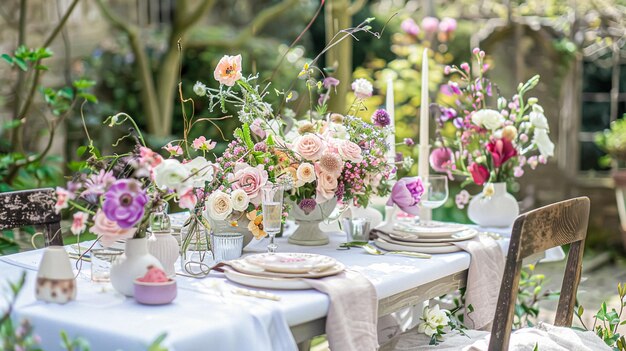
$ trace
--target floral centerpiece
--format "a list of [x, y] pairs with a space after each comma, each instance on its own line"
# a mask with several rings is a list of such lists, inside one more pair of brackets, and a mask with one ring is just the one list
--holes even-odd
[[[248, 226], [257, 237], [265, 236], [261, 226], [262, 220], [259, 205], [261, 187], [268, 182], [284, 184], [295, 213], [301, 213], [305, 216], [314, 216], [314, 212], [323, 212], [322, 216], [328, 217], [337, 202], [362, 206], [367, 206], [369, 199], [372, 195], [385, 195], [390, 190], [386, 180], [395, 170], [395, 166], [387, 162], [386, 155], [389, 147], [385, 142], [389, 130], [390, 118], [385, 110], [377, 110], [372, 116], [373, 124], [367, 123], [354, 115], [364, 110], [363, 100], [372, 95], [373, 86], [366, 79], [358, 79], [351, 85], [357, 98], [346, 115], [327, 112], [327, 103], [339, 81], [331, 77], [326, 77], [320, 81], [315, 80], [313, 67], [306, 64], [299, 76], [306, 80], [312, 96], [314, 90], [319, 96], [316, 106], [312, 103], [302, 120], [294, 121], [295, 112], [285, 109], [275, 108], [265, 101], [270, 87], [256, 84], [257, 76], [243, 76], [241, 69], [241, 56], [223, 56], [214, 73], [214, 77], [220, 84], [219, 88], [210, 88], [199, 82], [194, 87], [195, 94], [209, 98], [209, 111], [220, 109], [225, 113], [225, 104], [230, 104], [237, 110], [242, 126], [236, 130], [234, 139], [217, 162], [221, 171], [217, 176], [222, 182], [209, 197], [207, 204], [207, 215], [214, 220], [226, 220], [235, 221], [239, 218], [250, 219]], [[294, 93], [274, 91], [289, 101]], [[297, 240], [298, 234], [294, 233], [293, 240]]]
[[[527, 168], [533, 170], [540, 164], [545, 164], [554, 152], [554, 146], [549, 136], [549, 125], [543, 109], [535, 97], [527, 98], [527, 94], [539, 83], [539, 76], [534, 76], [526, 82], [518, 84], [517, 93], [510, 99], [494, 95], [498, 88], [484, 76], [490, 67], [484, 62], [485, 52], [477, 48], [472, 53], [477, 66], [474, 73], [467, 62], [457, 66], [446, 66], [445, 72], [456, 77], [442, 88], [454, 101], [453, 106], [440, 106], [440, 114], [437, 120], [438, 140], [430, 156], [431, 167], [436, 171], [447, 173], [451, 177], [456, 175], [466, 177], [464, 184], [474, 183], [484, 187], [483, 193], [472, 201], [492, 197], [501, 193], [506, 194], [506, 183], [522, 176]], [[502, 219], [496, 223], [486, 223], [470, 209], [469, 214], [471, 219], [482, 224], [510, 225], [519, 212], [515, 199], [509, 195], [507, 205], [494, 207], [497, 213], [491, 213], [489, 217], [498, 217]], [[470, 199], [466, 192], [457, 196], [457, 203], [463, 207]], [[511, 207], [508, 215], [501, 212]]]

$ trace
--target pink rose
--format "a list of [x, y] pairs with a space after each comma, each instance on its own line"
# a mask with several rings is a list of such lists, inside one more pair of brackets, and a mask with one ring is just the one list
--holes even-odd
[[108, 247], [112, 245], [116, 240], [132, 238], [137, 228], [132, 228], [123, 229], [118, 226], [117, 222], [109, 220], [106, 216], [103, 211], [99, 210], [94, 217], [94, 225], [90, 229], [91, 232], [99, 236], [99, 240], [103, 246]]
[[235, 167], [233, 181], [234, 179], [233, 189], [243, 189], [249, 197], [251, 202], [256, 206], [260, 205], [261, 197], [261, 187], [267, 183], [268, 179], [268, 173], [263, 167], [263, 165], [259, 165], [255, 167], [250, 166], [244, 163], [238, 163]]
[[338, 151], [341, 156], [344, 160], [350, 161], [356, 163], [363, 161], [362, 151], [360, 147], [355, 143], [351, 141], [345, 140], [338, 144]]
[[323, 203], [331, 199], [335, 196], [335, 192], [338, 186], [338, 180], [336, 175], [328, 173], [321, 171], [320, 167], [316, 167], [317, 182], [316, 193], [316, 203]]
[[320, 136], [313, 134], [305, 134], [297, 139], [294, 144], [296, 152], [300, 154], [303, 158], [307, 160], [314, 161], [319, 160], [325, 148], [324, 144]]

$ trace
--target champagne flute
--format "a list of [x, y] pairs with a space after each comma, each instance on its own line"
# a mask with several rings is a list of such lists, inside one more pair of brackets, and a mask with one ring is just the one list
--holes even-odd
[[[447, 176], [443, 175], [430, 175], [426, 182], [424, 182], [424, 193], [421, 199], [421, 205], [428, 208], [433, 209], [437, 208], [443, 205], [447, 200], [449, 195], [448, 184], [448, 180]], [[425, 224], [429, 224], [427, 220]]]
[[280, 232], [281, 226], [283, 203], [283, 196], [284, 190], [282, 185], [269, 183], [261, 188], [262, 197], [263, 230], [270, 236], [270, 242], [267, 247], [267, 253], [275, 253], [278, 246], [274, 243], [275, 235]]

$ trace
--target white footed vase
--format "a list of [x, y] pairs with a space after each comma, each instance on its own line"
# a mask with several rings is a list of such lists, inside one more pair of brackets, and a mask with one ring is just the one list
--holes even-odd
[[164, 270], [168, 277], [174, 278], [176, 274], [175, 269], [175, 264], [180, 254], [178, 241], [176, 240], [171, 231], [162, 231], [158, 232], [152, 232], [152, 234], [148, 240], [148, 252], [153, 256], [157, 258], [162, 265]]
[[36, 296], [37, 300], [63, 304], [75, 299], [76, 295], [76, 284], [69, 257], [64, 247], [60, 246], [49, 246], [44, 251], [37, 274], [36, 291]]
[[517, 200], [510, 194], [506, 191], [506, 183], [503, 182], [499, 183], [493, 183], [494, 191], [491, 196], [485, 196], [484, 191], [474, 196], [471, 200], [468, 206], [468, 216], [471, 221], [482, 227], [507, 227], [511, 226], [519, 214], [519, 206]]
[[304, 212], [296, 203], [291, 202], [292, 208], [291, 213], [298, 226], [288, 239], [288, 243], [305, 246], [316, 246], [328, 244], [329, 242], [328, 234], [320, 229], [320, 223], [330, 216], [337, 204], [336, 197], [321, 204], [317, 204], [314, 210], [308, 213]]
[[112, 264], [110, 274], [111, 283], [116, 290], [125, 296], [132, 297], [134, 293], [134, 280], [144, 275], [152, 265], [163, 270], [163, 267], [159, 260], [148, 252], [147, 238], [138, 238], [136, 239], [129, 239], [126, 241], [124, 253]]

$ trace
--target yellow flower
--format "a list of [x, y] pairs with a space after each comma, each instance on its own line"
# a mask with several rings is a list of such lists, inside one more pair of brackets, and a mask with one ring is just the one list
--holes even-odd
[[247, 213], [247, 217], [250, 221], [247, 228], [251, 231], [255, 239], [259, 240], [268, 235], [263, 229], [263, 218], [262, 214], [258, 214], [256, 210], [254, 210]]

